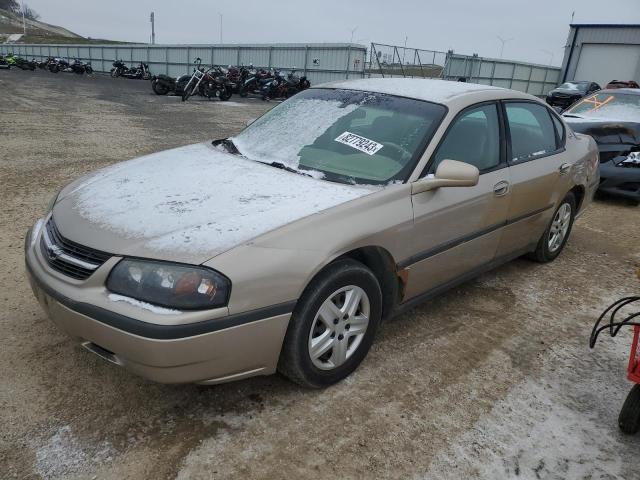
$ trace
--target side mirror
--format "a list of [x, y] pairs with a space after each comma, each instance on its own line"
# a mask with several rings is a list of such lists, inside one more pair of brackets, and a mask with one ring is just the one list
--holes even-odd
[[416, 194], [436, 189], [442, 187], [465, 187], [477, 185], [479, 178], [479, 171], [477, 167], [464, 162], [446, 159], [439, 164], [434, 177], [425, 177], [413, 183], [412, 184], [412, 194]]

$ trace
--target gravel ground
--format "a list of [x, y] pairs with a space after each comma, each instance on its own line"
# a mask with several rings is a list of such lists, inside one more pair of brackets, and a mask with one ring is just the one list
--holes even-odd
[[94, 169], [143, 154], [231, 134], [270, 106], [258, 100], [237, 100], [227, 104], [194, 99], [185, 105], [177, 98], [153, 96], [147, 82], [12, 70], [0, 72], [1, 191], [0, 236], [2, 286], [0, 317], [0, 478], [198, 479], [257, 478], [466, 478], [625, 479], [640, 478], [639, 437], [622, 436], [617, 427], [618, 411], [631, 385], [624, 377], [630, 334], [604, 339], [590, 352], [586, 340], [596, 314], [614, 299], [639, 292], [634, 270], [640, 261], [640, 208], [609, 200], [596, 202], [577, 223], [564, 253], [553, 264], [541, 265], [519, 259], [413, 310], [384, 326], [363, 366], [346, 381], [323, 391], [304, 391], [277, 375], [213, 387], [157, 385], [136, 377], [84, 351], [56, 329], [44, 316], [25, 281], [22, 244], [26, 230], [42, 213], [54, 192], [73, 178]]

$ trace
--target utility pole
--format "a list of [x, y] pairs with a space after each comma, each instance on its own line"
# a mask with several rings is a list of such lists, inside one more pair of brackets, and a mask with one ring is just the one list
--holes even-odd
[[223, 44], [223, 35], [222, 31], [223, 25], [223, 14], [221, 13], [219, 13], [220, 21], [220, 44]]
[[499, 36], [497, 36], [498, 40], [501, 42], [500, 57], [501, 58], [503, 58], [503, 53], [505, 44], [508, 42], [513, 40], [514, 38], [505, 39]]
[[21, 4], [22, 8], [21, 7], [22, 13], [23, 32], [24, 35], [26, 35], [26, 30], [25, 13], [24, 0], [21, 0]]
[[155, 43], [155, 28], [154, 22], [155, 24], [154, 12], [152, 11], [150, 15], [151, 29], [151, 44], [154, 45]]
[[551, 66], [553, 65], [554, 53], [551, 51], [543, 49], [540, 50], [540, 51], [549, 55], [550, 55], [549, 66]]
[[403, 51], [403, 57], [402, 61], [403, 65], [405, 63], [406, 47], [408, 39], [408, 36], [405, 36], [404, 46]]
[[350, 43], [353, 43], [353, 39], [355, 31], [358, 29], [358, 26], [354, 27], [351, 31], [351, 34]]

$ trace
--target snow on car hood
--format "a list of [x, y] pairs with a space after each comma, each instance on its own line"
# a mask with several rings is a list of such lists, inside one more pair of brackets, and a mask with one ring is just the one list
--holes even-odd
[[62, 235], [78, 243], [115, 254], [158, 258], [189, 263], [201, 263], [216, 255], [267, 232], [299, 219], [376, 191], [381, 187], [344, 185], [311, 178], [223, 152], [208, 144], [198, 144], [149, 155], [104, 169], [63, 191], [54, 209], [54, 218]]

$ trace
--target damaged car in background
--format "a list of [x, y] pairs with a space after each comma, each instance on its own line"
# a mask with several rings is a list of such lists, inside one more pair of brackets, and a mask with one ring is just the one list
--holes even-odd
[[582, 100], [564, 113], [563, 117], [574, 131], [590, 135], [597, 141], [600, 154], [600, 181], [599, 192], [606, 194], [624, 198], [635, 204], [640, 204], [640, 89], [617, 89], [603, 90]]
[[489, 86], [424, 79], [364, 79], [331, 83], [301, 92], [275, 107], [234, 137], [157, 153], [99, 170], [64, 187], [26, 236], [26, 270], [35, 295], [51, 319], [82, 346], [110, 362], [157, 382], [214, 384], [279, 371], [303, 387], [329, 386], [351, 374], [365, 358], [381, 322], [490, 269], [524, 254], [539, 262], [551, 262], [563, 251], [575, 219], [589, 205], [598, 182], [597, 146], [591, 137], [574, 134], [551, 108], [529, 94]]

